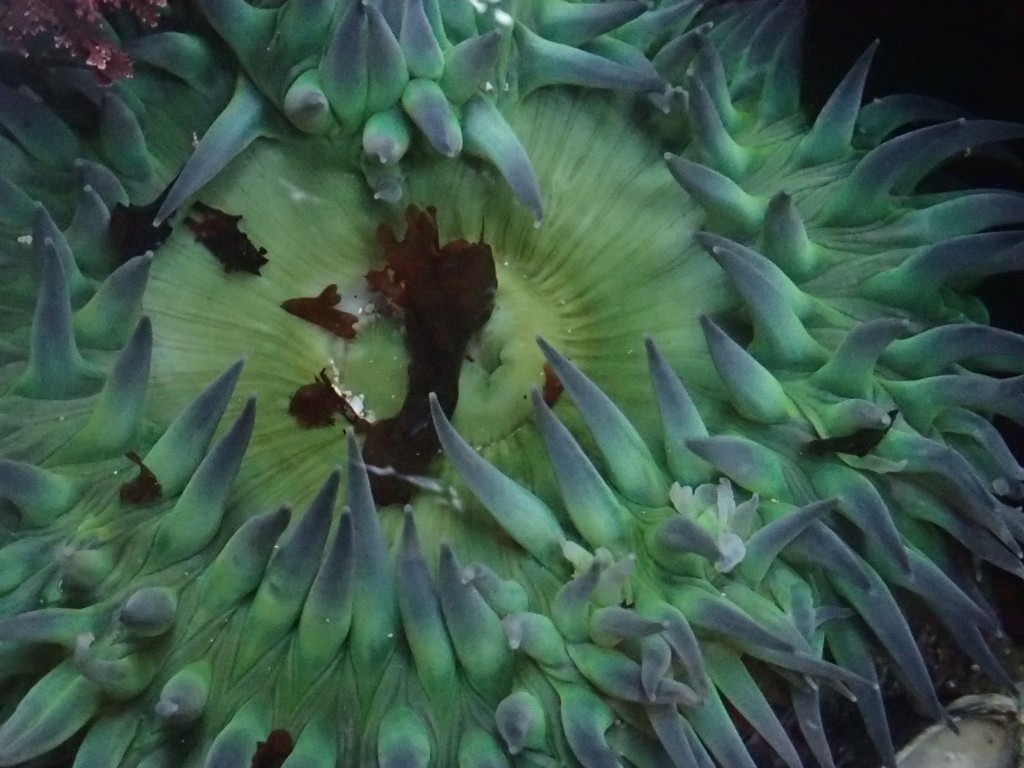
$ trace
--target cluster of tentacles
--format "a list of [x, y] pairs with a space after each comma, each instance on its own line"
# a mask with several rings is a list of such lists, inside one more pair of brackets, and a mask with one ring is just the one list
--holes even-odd
[[[832, 766], [819, 708], [824, 695], [854, 698], [884, 764], [895, 764], [875, 668], [879, 653], [926, 715], [945, 717], [899, 601], [923, 603], [997, 685], [1013, 687], [987, 643], [1000, 629], [970, 567], [982, 561], [1022, 577], [1024, 473], [989, 421], [994, 413], [1024, 423], [1021, 372], [1024, 338], [988, 327], [984, 308], [963, 289], [1022, 263], [1024, 196], [996, 190], [918, 193], [919, 183], [943, 161], [978, 146], [1024, 136], [1021, 125], [961, 119], [932, 101], [894, 96], [860, 108], [872, 51], [866, 52], [813, 121], [799, 107], [800, 0], [638, 2], [350, 0], [196, 1], [222, 41], [166, 30], [120, 41], [136, 60], [136, 76], [102, 89], [83, 72], [51, 65], [21, 87], [0, 87], [0, 742], [0, 766], [35, 765], [72, 752], [75, 768], [506, 766], [754, 766], [733, 718], [737, 712], [792, 767], [802, 759], [775, 711], [791, 708], [809, 755]], [[444, 453], [424, 474], [398, 478], [418, 489], [409, 506], [375, 506], [369, 479], [395, 470], [363, 462], [355, 430], [329, 418], [311, 429], [288, 414], [289, 399], [311, 379], [386, 418], [401, 406], [409, 358], [402, 318], [383, 311], [365, 275], [382, 267], [377, 225], [400, 227], [406, 204], [436, 205], [441, 241], [487, 242], [498, 277], [493, 311], [466, 351], [451, 420], [432, 397], [429, 420]], [[326, 297], [359, 319], [341, 337], [280, 307], [308, 295]], [[259, 261], [232, 273], [215, 243], [233, 242]], [[201, 221], [219, 210], [232, 229], [214, 239]]]

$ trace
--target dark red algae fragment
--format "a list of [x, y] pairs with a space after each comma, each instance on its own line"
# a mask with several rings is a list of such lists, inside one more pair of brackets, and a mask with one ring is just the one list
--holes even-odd
[[209, 249], [223, 266], [225, 272], [244, 271], [260, 277], [260, 270], [268, 261], [265, 248], [257, 248], [245, 234], [238, 227], [238, 222], [242, 219], [242, 215], [232, 215], [202, 203], [195, 203], [192, 212], [185, 222], [195, 235], [196, 239]]
[[249, 768], [281, 768], [294, 747], [292, 736], [284, 729], [273, 729], [265, 741], [257, 742], [257, 747]]
[[[396, 416], [374, 422], [362, 418], [322, 370], [312, 383], [300, 387], [290, 399], [289, 412], [304, 428], [331, 426], [339, 413], [360, 433], [366, 436], [362, 455], [369, 468], [372, 493], [378, 506], [409, 502], [416, 487], [404, 478], [424, 473], [441, 448], [430, 416], [429, 393], [435, 393], [445, 414], [451, 418], [457, 402], [459, 374], [469, 340], [490, 318], [497, 288], [496, 271], [490, 245], [458, 239], [440, 246], [435, 209], [407, 208], [405, 238], [399, 241], [386, 225], [380, 225], [376, 235], [384, 253], [385, 265], [366, 274], [368, 286], [383, 295], [390, 309], [404, 320], [406, 346], [410, 353], [407, 394]], [[303, 302], [301, 311], [331, 309], [337, 302], [336, 287], [331, 285], [315, 299], [288, 300], [285, 305]], [[284, 305], [289, 311], [313, 322], [324, 324]]]
[[371, 423], [360, 417], [345, 397], [335, 389], [326, 374], [326, 369], [321, 369], [313, 383], [301, 386], [291, 397], [288, 411], [304, 428], [326, 427], [335, 424], [334, 414], [340, 414], [361, 433], [369, 431]]
[[335, 308], [341, 298], [336, 284], [330, 284], [316, 297], [305, 298], [301, 297], [286, 300], [280, 305], [289, 313], [321, 327], [339, 337], [352, 340], [356, 334], [354, 326], [359, 318], [355, 315]]
[[406, 345], [410, 354], [408, 391], [398, 414], [370, 425], [363, 451], [364, 460], [368, 466], [394, 469], [394, 473], [370, 475], [374, 500], [380, 505], [409, 502], [415, 488], [400, 476], [422, 474], [441, 449], [430, 417], [429, 394], [434, 391], [445, 414], [451, 418], [457, 402], [460, 369], [470, 338], [481, 329], [492, 314], [497, 283], [494, 261], [490, 245], [458, 239], [440, 246], [435, 209], [410, 206], [405, 215], [407, 226], [404, 239], [399, 241], [386, 225], [379, 226], [377, 236], [385, 257], [385, 267], [366, 274], [370, 287], [382, 293], [404, 318]]
[[885, 436], [895, 421], [898, 411], [893, 410], [888, 412], [890, 424], [883, 428], [866, 428], [855, 431], [849, 435], [810, 440], [804, 445], [803, 452], [807, 454], [818, 456], [837, 453], [851, 454], [859, 457], [863, 457], [877, 446]]
[[134, 452], [130, 452], [124, 455], [139, 468], [139, 474], [132, 480], [121, 485], [119, 491], [120, 500], [124, 503], [141, 505], [153, 503], [162, 497], [162, 487], [155, 474], [145, 465], [140, 457]]
[[552, 406], [556, 403], [563, 391], [563, 386], [561, 382], [558, 378], [549, 362], [544, 362], [543, 369], [544, 380], [542, 392], [542, 399], [546, 405]]
[[108, 227], [108, 236], [112, 245], [120, 257], [122, 263], [145, 252], [158, 249], [167, 239], [172, 231], [171, 225], [165, 221], [158, 226], [154, 224], [155, 217], [170, 189], [170, 184], [154, 201], [145, 205], [115, 203], [110, 212], [110, 221]]

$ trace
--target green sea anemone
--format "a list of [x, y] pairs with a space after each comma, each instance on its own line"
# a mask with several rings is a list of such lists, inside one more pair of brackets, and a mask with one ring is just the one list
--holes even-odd
[[1024, 337], [988, 327], [984, 307], [964, 289], [1022, 264], [1024, 195], [996, 190], [922, 193], [919, 183], [945, 160], [976, 147], [1024, 136], [1021, 125], [950, 117], [948, 107], [897, 95], [860, 107], [872, 45], [813, 119], [800, 107], [798, 69], [804, 7], [800, 0], [574, 2], [569, 0], [195, 0], [206, 26], [171, 9], [171, 28], [120, 33], [136, 74], [104, 88], [74, 67], [43, 65], [20, 88], [0, 86], [0, 767], [43, 764], [63, 752], [80, 768], [214, 768], [754, 766], [735, 722], [738, 714], [792, 767], [802, 759], [775, 711], [792, 710], [808, 755], [832, 766], [819, 708], [826, 694], [852, 698], [885, 765], [895, 761], [875, 668], [883, 658], [924, 714], [945, 717], [901, 605], [923, 604], [998, 685], [1014, 686], [988, 645], [1000, 626], [971, 569], [983, 562], [1022, 577], [1024, 473], [989, 420], [997, 414], [1024, 421], [1024, 371]]

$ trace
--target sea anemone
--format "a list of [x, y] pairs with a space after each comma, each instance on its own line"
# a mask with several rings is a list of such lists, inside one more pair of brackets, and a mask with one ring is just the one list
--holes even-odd
[[798, 69], [804, 10], [801, 0], [637, 2], [397, 0], [195, 0], [206, 26], [171, 12], [163, 30], [119, 30], [136, 75], [103, 88], [80, 69], [51, 63], [0, 96], [0, 766], [33, 765], [70, 752], [76, 767], [559, 766], [754, 766], [740, 731], [755, 730], [787, 766], [802, 760], [776, 711], [792, 710], [808, 755], [833, 765], [819, 710], [826, 694], [853, 699], [883, 763], [895, 764], [876, 668], [883, 662], [928, 717], [946, 718], [901, 606], [924, 605], [997, 685], [1014, 687], [989, 645], [999, 621], [973, 576], [982, 563], [1022, 576], [1024, 474], [989, 419], [1024, 420], [1024, 373], [1024, 337], [988, 327], [985, 308], [964, 289], [1022, 264], [1024, 195], [998, 190], [923, 192], [920, 182], [951, 156], [1024, 135], [1021, 125], [963, 118], [941, 103], [896, 95], [860, 107], [874, 45], [858, 59], [813, 120], [800, 105]]

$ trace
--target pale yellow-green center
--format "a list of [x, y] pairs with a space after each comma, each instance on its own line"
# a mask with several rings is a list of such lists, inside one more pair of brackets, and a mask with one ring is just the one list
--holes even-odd
[[[557, 93], [535, 95], [510, 116], [536, 167], [549, 214], [539, 228], [490, 169], [467, 162], [425, 157], [410, 166], [407, 198], [397, 207], [370, 201], [360, 176], [345, 169], [327, 139], [314, 138], [256, 142], [202, 193], [203, 202], [242, 218], [241, 227], [269, 259], [260, 277], [242, 272], [228, 273], [182, 224], [155, 261], [144, 309], [153, 318], [155, 337], [151, 399], [155, 417], [171, 419], [202, 386], [242, 356], [247, 359], [228, 418], [251, 392], [258, 395], [257, 423], [235, 496], [255, 514], [272, 498], [305, 503], [324, 475], [344, 460], [343, 416], [331, 427], [304, 429], [287, 413], [290, 396], [322, 371], [340, 388], [358, 396], [376, 419], [394, 415], [405, 396], [408, 358], [401, 319], [385, 314], [359, 321], [356, 338], [347, 342], [281, 309], [282, 300], [318, 295], [328, 284], [337, 283], [347, 309], [365, 306], [370, 297], [364, 274], [384, 263], [375, 233], [379, 222], [388, 223], [401, 238], [405, 204], [436, 205], [441, 241], [484, 238], [494, 252], [499, 287], [493, 315], [469, 348], [462, 366], [455, 426], [488, 460], [544, 498], [556, 494], [529, 400], [530, 387], [544, 387], [544, 359], [534, 339], [541, 335], [591, 377], [648, 437], [658, 434], [642, 338], [648, 332], [698, 395], [716, 381], [697, 322], [699, 314], [720, 312], [735, 301], [719, 268], [691, 239], [703, 216], [670, 177], [652, 146], [627, 119], [599, 98], [583, 99]], [[425, 492], [415, 502], [424, 517], [437, 519], [419, 527], [427, 549], [443, 535], [463, 544], [487, 527], [471, 496], [439, 459], [431, 470], [454, 492]], [[563, 394], [555, 409], [586, 443], [578, 412]], [[398, 523], [383, 515], [388, 528]]]

